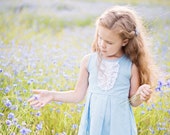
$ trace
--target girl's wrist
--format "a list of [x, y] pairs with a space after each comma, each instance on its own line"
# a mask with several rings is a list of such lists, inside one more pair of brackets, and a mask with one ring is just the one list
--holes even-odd
[[53, 90], [51, 91], [49, 91], [49, 96], [51, 101], [54, 101], [55, 99], [55, 91]]

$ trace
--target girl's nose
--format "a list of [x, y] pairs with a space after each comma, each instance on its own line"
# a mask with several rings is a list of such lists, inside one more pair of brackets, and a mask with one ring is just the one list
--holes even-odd
[[106, 44], [104, 40], [101, 41], [101, 46], [102, 48], [106, 48]]

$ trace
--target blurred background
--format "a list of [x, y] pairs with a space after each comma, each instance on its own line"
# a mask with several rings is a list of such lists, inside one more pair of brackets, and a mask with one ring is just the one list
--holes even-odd
[[43, 0], [0, 0], [0, 135], [24, 135], [28, 134], [35, 135], [76, 135], [78, 131], [78, 127], [82, 111], [84, 106], [84, 102], [77, 104], [67, 104], [59, 102], [54, 102], [41, 109], [36, 109], [29, 106], [27, 100], [32, 94], [31, 89], [44, 89], [65, 91], [66, 90], [74, 89], [79, 70], [79, 63], [84, 55], [91, 52], [91, 44], [93, 40], [95, 29], [95, 22], [97, 18], [105, 9], [115, 5], [128, 5], [135, 9], [142, 18], [149, 35], [148, 39], [152, 44], [150, 47], [157, 65], [162, 73], [155, 88], [156, 97], [152, 104], [142, 104], [139, 108], [134, 108], [134, 112], [138, 127], [139, 135], [170, 135], [170, 94], [169, 90], [170, 86], [170, 52], [170, 0], [80, 0], [51, 0], [47, 1]]

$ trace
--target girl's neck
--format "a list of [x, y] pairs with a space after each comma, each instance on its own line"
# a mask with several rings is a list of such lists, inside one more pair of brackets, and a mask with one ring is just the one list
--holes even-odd
[[101, 58], [107, 60], [115, 60], [120, 58], [125, 54], [123, 52], [118, 54], [107, 56], [102, 56], [102, 55], [101, 53]]

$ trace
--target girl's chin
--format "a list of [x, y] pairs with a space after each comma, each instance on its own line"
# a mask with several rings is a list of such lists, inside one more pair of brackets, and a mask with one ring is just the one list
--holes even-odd
[[107, 55], [107, 52], [105, 51], [101, 51], [102, 56], [103, 55]]

